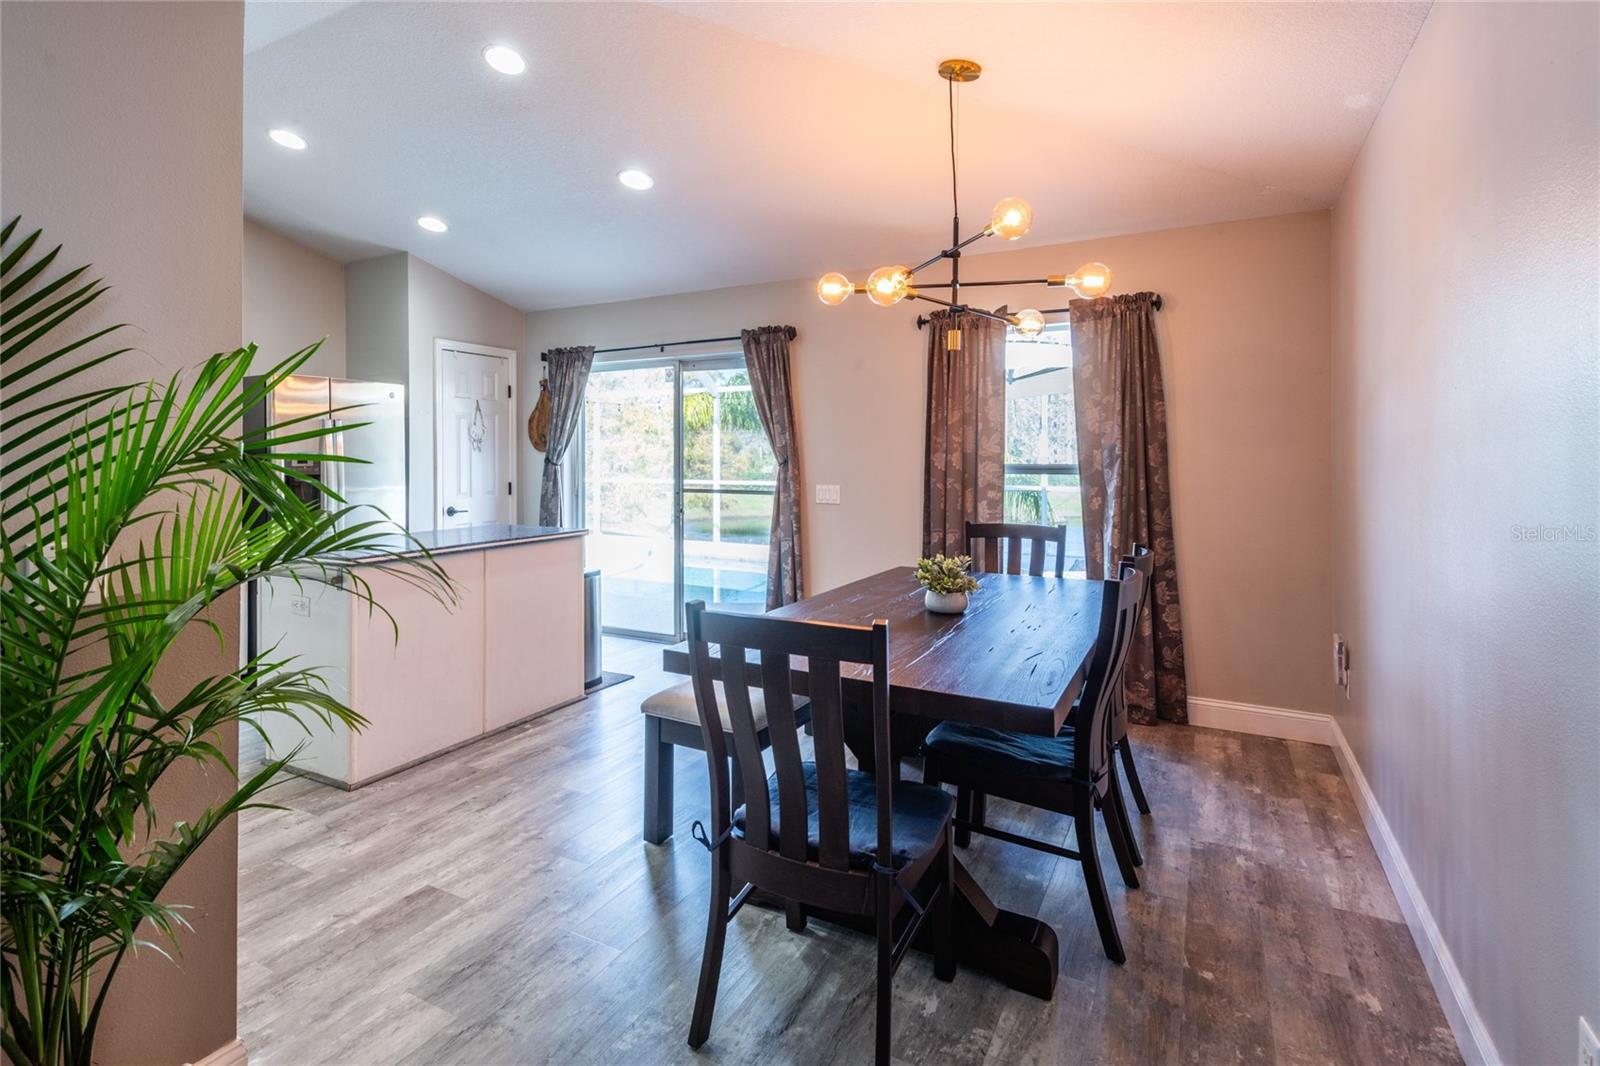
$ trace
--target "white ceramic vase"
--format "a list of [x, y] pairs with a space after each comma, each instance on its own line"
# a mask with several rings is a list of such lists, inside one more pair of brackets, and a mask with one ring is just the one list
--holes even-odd
[[925, 593], [925, 607], [929, 612], [944, 614], [961, 614], [968, 608], [968, 596], [967, 592], [941, 593], [928, 588]]

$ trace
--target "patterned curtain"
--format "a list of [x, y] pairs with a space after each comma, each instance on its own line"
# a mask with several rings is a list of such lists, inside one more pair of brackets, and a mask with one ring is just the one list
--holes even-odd
[[582, 411], [584, 395], [594, 356], [593, 345], [548, 350], [545, 354], [547, 365], [547, 394], [550, 400], [548, 449], [545, 454], [538, 520], [540, 525], [555, 526], [561, 523], [561, 488], [560, 465], [575, 434]]
[[[929, 379], [927, 399], [923, 533], [922, 554], [963, 554], [966, 550], [966, 522], [1001, 521], [1003, 504], [1005, 418], [1005, 324], [970, 314], [955, 315], [954, 327], [950, 311], [934, 311], [927, 329]], [[959, 331], [960, 347], [951, 351], [946, 336], [953, 327]]]
[[803, 594], [803, 565], [801, 509], [803, 494], [790, 374], [789, 344], [797, 336], [793, 326], [768, 326], [741, 331], [741, 340], [757, 414], [771, 444], [776, 464], [774, 500], [769, 555], [766, 606], [768, 610], [799, 600]]
[[1136, 542], [1150, 546], [1155, 569], [1149, 603], [1129, 655], [1125, 676], [1125, 696], [1130, 715], [1135, 722], [1187, 721], [1185, 664], [1176, 569], [1164, 390], [1154, 326], [1151, 292], [1070, 302], [1075, 406], [1085, 533], [1086, 574], [1111, 577], [1118, 560]]

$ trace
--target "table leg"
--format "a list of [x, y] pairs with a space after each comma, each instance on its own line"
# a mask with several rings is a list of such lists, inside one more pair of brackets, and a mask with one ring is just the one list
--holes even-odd
[[1059, 971], [1059, 950], [1057, 937], [1052, 927], [1039, 919], [1000, 908], [990, 899], [958, 857], [955, 862], [957, 960], [963, 965], [985, 972], [1002, 980], [1012, 988], [1046, 1000], [1053, 997]]

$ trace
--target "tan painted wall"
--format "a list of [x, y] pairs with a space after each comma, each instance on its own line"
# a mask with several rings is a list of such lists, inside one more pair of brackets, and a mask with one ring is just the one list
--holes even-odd
[[[1329, 219], [1321, 211], [1044, 247], [1024, 247], [964, 260], [971, 279], [1039, 276], [1067, 271], [1090, 259], [1113, 266], [1119, 291], [1156, 290], [1166, 299], [1157, 320], [1168, 396], [1180, 578], [1188, 644], [1191, 695], [1316, 711], [1328, 709], [1329, 528], [1328, 421]], [[780, 322], [798, 327], [793, 367], [806, 493], [808, 590], [816, 592], [915, 558], [919, 548], [926, 365], [924, 337], [911, 323], [928, 305], [880, 309], [859, 297], [836, 309], [819, 304], [810, 278], [794, 281], [530, 314], [522, 364], [522, 415], [538, 397], [539, 352], [550, 346], [587, 343], [603, 346], [735, 334], [743, 327]], [[995, 288], [986, 292], [1014, 307], [1064, 305], [1062, 290]], [[523, 441], [523, 520], [535, 516], [541, 458]], [[814, 484], [840, 484], [842, 505], [816, 506]]]
[[346, 377], [345, 266], [247, 218], [243, 230], [243, 332], [245, 340], [256, 343], [260, 351], [258, 366], [263, 368], [322, 338], [323, 344], [302, 369], [305, 374]]
[[[0, 10], [3, 152], [0, 168], [0, 210], [46, 228], [50, 240], [65, 242], [64, 262], [89, 262], [115, 286], [94, 316], [103, 324], [126, 320], [141, 326], [140, 353], [110, 371], [110, 377], [161, 376], [239, 343], [241, 328], [241, 142], [243, 5], [228, 3], [6, 3]], [[204, 1055], [234, 1038], [237, 838], [231, 826], [216, 835], [169, 888], [168, 898], [195, 904], [178, 966], [149, 951], [124, 965], [103, 1021], [97, 1061], [105, 1063], [176, 1063]], [[197, 630], [170, 656], [160, 680], [168, 692], [232, 664], [235, 653]], [[226, 785], [182, 766], [164, 780], [159, 808], [164, 818], [191, 816]], [[238, 611], [223, 607], [217, 617], [232, 642]], [[230, 752], [237, 742], [231, 731], [222, 741]]]
[[[1596, 359], [1600, 95], [1600, 8], [1593, 5], [1436, 4], [1379, 116], [1335, 212], [1334, 472], [1335, 623], [1353, 644], [1352, 699], [1333, 706], [1496, 1045], [1507, 1063], [1576, 1062], [1577, 1016], [1600, 1022], [1600, 772], [1600, 440]], [[1542, 526], [1564, 530], [1543, 541], [1525, 528]]]
[[410, 255], [408, 273], [410, 383], [408, 387], [410, 465], [408, 511], [411, 530], [430, 530], [437, 525], [434, 477], [435, 341], [441, 339], [519, 350], [524, 335], [523, 313], [416, 257]]

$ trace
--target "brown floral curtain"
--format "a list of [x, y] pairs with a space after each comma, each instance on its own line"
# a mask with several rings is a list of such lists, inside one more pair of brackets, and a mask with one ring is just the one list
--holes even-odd
[[1070, 302], [1075, 406], [1084, 519], [1086, 570], [1091, 577], [1110, 577], [1118, 559], [1136, 542], [1151, 547], [1155, 569], [1148, 610], [1142, 620], [1125, 669], [1125, 696], [1134, 722], [1187, 721], [1185, 665], [1176, 570], [1164, 392], [1154, 324], [1152, 292]]
[[803, 567], [801, 501], [803, 497], [798, 444], [790, 375], [790, 342], [797, 336], [793, 326], [768, 326], [741, 331], [741, 340], [757, 414], [771, 444], [776, 465], [766, 604], [768, 610], [799, 600], [803, 594]]
[[[923, 555], [965, 553], [967, 521], [1001, 521], [1003, 502], [1005, 418], [1005, 324], [970, 314], [953, 315], [942, 309], [931, 314], [927, 331], [929, 380], [927, 398], [923, 535]], [[952, 328], [959, 331], [960, 345], [951, 351], [947, 336]]]
[[581, 416], [584, 395], [594, 356], [593, 345], [552, 349], [546, 352], [549, 414], [548, 449], [545, 453], [539, 511], [539, 525], [558, 526], [561, 520], [561, 488], [560, 465], [575, 434]]

